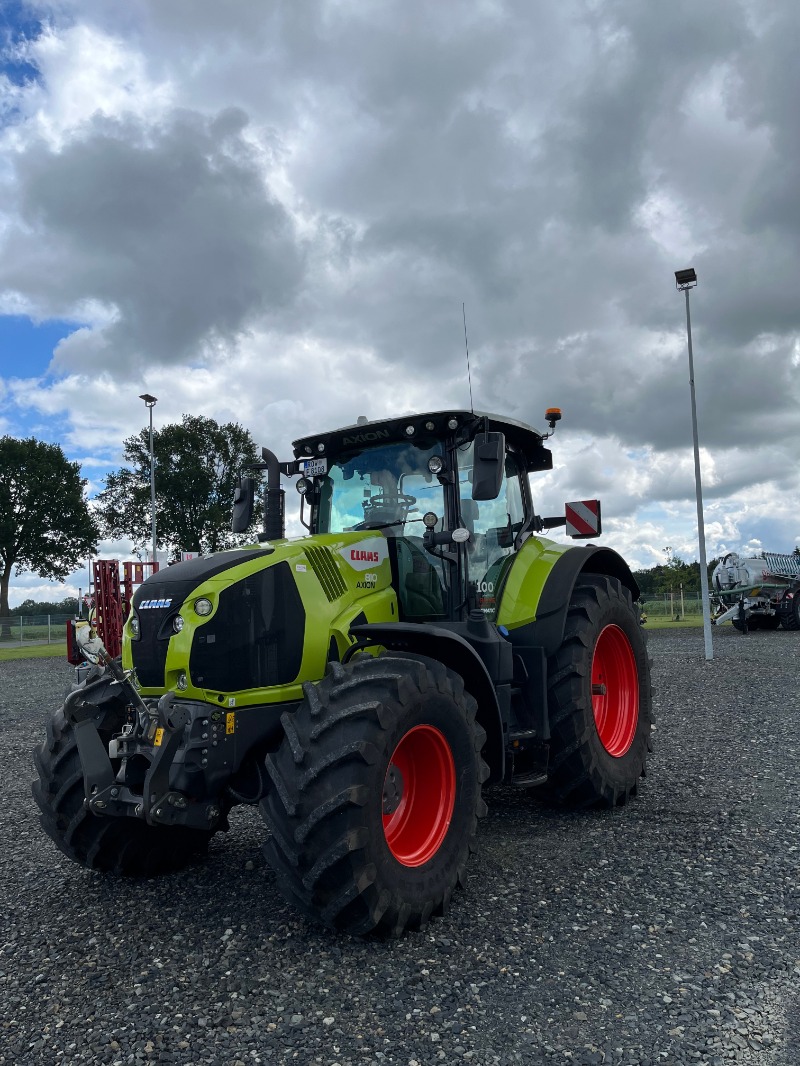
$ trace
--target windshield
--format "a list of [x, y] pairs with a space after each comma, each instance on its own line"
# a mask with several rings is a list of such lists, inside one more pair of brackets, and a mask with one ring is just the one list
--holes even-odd
[[389, 536], [422, 535], [422, 517], [426, 512], [433, 511], [439, 518], [438, 529], [443, 528], [444, 501], [443, 488], [437, 477], [428, 470], [428, 461], [433, 455], [442, 456], [442, 445], [438, 442], [430, 446], [414, 442], [399, 442], [341, 456], [331, 464], [327, 474], [321, 478], [317, 524], [319, 532], [338, 532], [367, 529], [382, 529]]

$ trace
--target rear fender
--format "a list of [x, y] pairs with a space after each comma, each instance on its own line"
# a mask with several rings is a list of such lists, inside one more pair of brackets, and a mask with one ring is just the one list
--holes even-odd
[[355, 637], [391, 650], [406, 652], [436, 660], [463, 678], [465, 687], [478, 703], [477, 720], [486, 732], [487, 738], [482, 754], [490, 769], [489, 784], [501, 781], [504, 775], [505, 759], [502, 719], [496, 691], [485, 665], [471, 645], [461, 636], [439, 627], [422, 623], [376, 623], [352, 626], [350, 633]]
[[[510, 570], [509, 579], [501, 593], [497, 622], [509, 630], [513, 644], [524, 638], [525, 644], [542, 646], [547, 657], [553, 655], [563, 641], [567, 612], [574, 587], [582, 574], [605, 575], [616, 578], [629, 589], [634, 600], [639, 598], [640, 590], [626, 561], [610, 548], [567, 546], [557, 555], [550, 551], [540, 552], [526, 560], [524, 551], [527, 541]], [[515, 592], [506, 602], [506, 590]], [[530, 590], [530, 597], [525, 597], [526, 590]]]

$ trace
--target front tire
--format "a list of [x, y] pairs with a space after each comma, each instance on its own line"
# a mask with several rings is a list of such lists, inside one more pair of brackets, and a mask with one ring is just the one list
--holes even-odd
[[582, 574], [570, 598], [562, 645], [548, 663], [548, 698], [551, 732], [550, 769], [545, 793], [558, 804], [574, 807], [611, 807], [625, 803], [637, 791], [639, 779], [645, 775], [652, 725], [652, 706], [649, 661], [644, 638], [629, 590], [614, 578]]
[[[74, 731], [61, 708], [48, 720], [46, 740], [34, 751], [34, 763], [38, 776], [32, 785], [33, 796], [41, 811], [40, 825], [64, 854], [74, 861], [94, 871], [129, 876], [153, 876], [178, 870], [189, 864], [195, 856], [204, 854], [214, 832], [174, 827], [153, 826], [133, 817], [99, 817], [85, 808], [83, 774]], [[114, 731], [112, 727], [100, 733], [105, 742]]]
[[475, 846], [477, 820], [486, 812], [480, 789], [489, 772], [480, 754], [486, 735], [475, 719], [477, 704], [464, 689], [461, 678], [434, 660], [388, 653], [379, 656], [359, 655], [345, 665], [331, 662], [327, 676], [318, 684], [304, 684], [305, 699], [295, 712], [282, 715], [285, 737], [279, 749], [266, 760], [273, 786], [260, 806], [271, 834], [263, 849], [284, 895], [310, 918], [353, 935], [400, 935], [406, 928], [421, 929], [432, 915], [443, 915], [454, 889], [464, 883], [466, 863]]

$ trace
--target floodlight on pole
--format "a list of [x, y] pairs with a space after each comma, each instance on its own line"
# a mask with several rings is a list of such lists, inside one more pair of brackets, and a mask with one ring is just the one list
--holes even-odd
[[693, 439], [700, 566], [700, 577], [702, 604], [705, 654], [705, 658], [708, 662], [713, 659], [710, 606], [705, 541], [698, 431], [697, 422], [690, 312], [689, 290], [697, 285], [697, 275], [693, 268], [675, 271], [676, 289], [685, 293], [692, 425]]
[[156, 509], [155, 494], [155, 467], [153, 443], [153, 408], [157, 402], [157, 398], [149, 394], [141, 394], [139, 398], [143, 400], [149, 411], [149, 437], [151, 505], [152, 549], [152, 559], [155, 564], [157, 557]]

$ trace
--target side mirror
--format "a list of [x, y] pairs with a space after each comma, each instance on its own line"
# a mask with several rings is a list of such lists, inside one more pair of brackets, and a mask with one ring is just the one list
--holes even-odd
[[472, 491], [472, 499], [476, 501], [485, 501], [497, 499], [503, 483], [505, 461], [505, 436], [501, 433], [478, 433], [474, 442], [474, 457]]
[[256, 480], [251, 477], [243, 477], [235, 491], [232, 518], [231, 528], [234, 533], [245, 532], [252, 522]]

